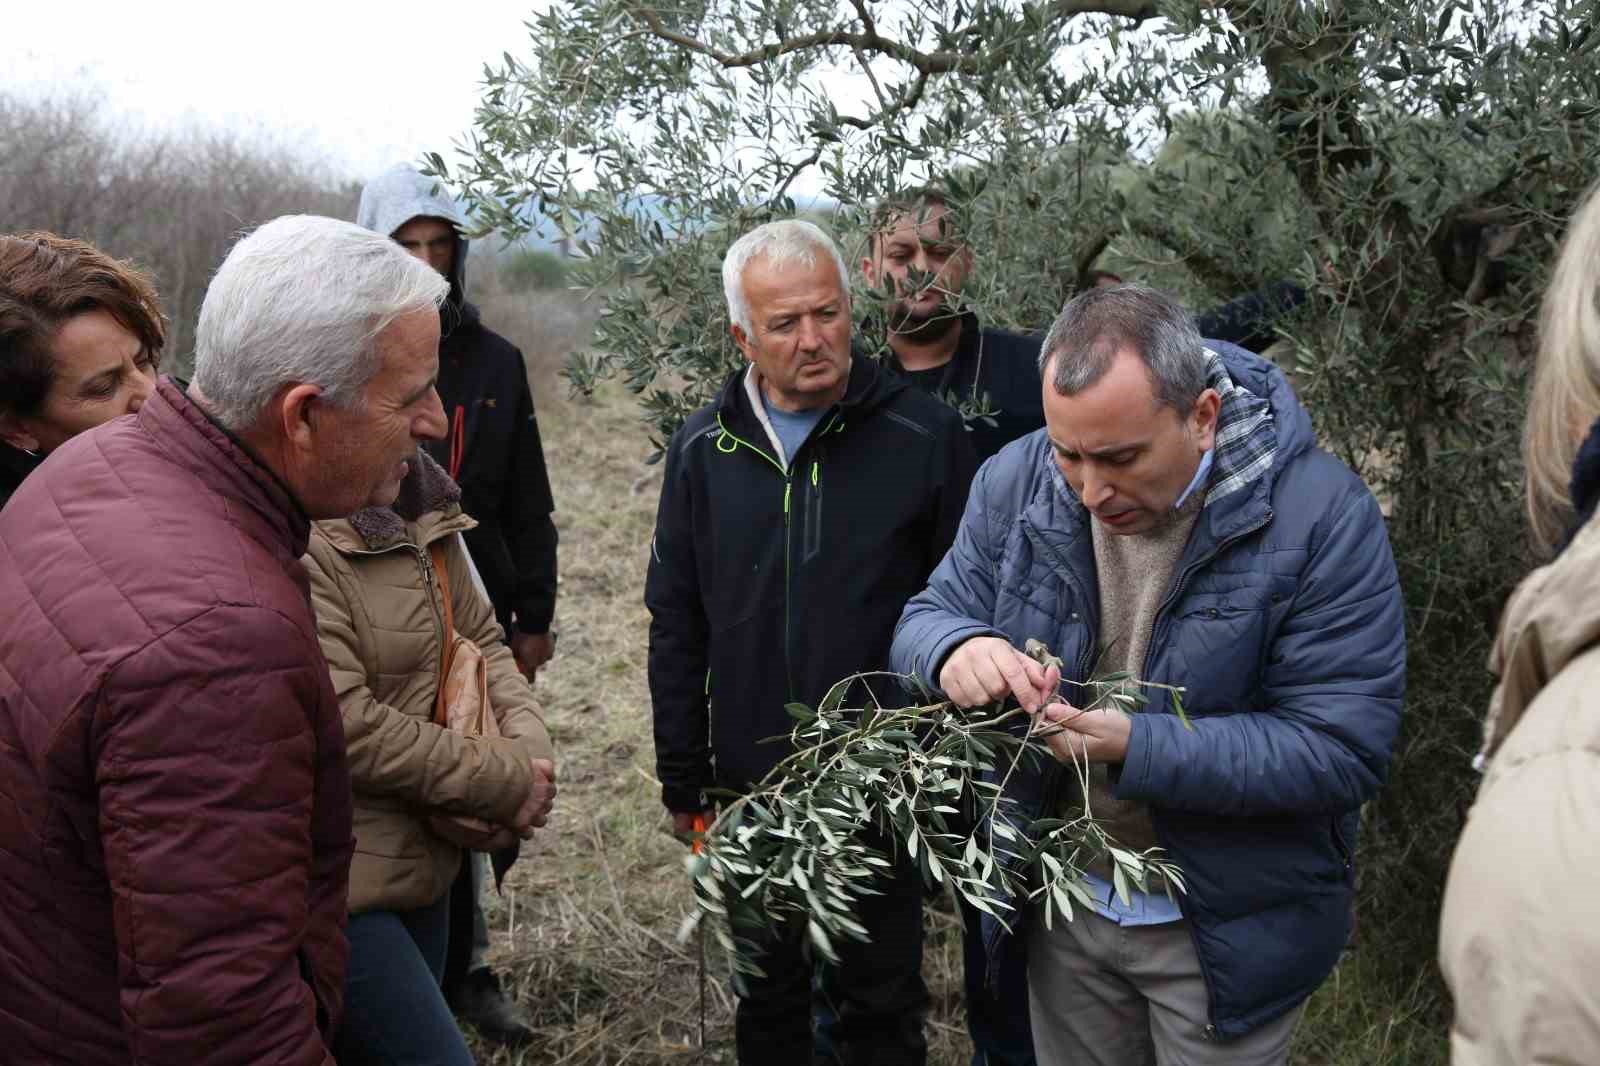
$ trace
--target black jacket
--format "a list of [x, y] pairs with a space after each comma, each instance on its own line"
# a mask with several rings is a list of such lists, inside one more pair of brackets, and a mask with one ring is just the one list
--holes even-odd
[[1261, 353], [1277, 339], [1276, 328], [1281, 321], [1287, 318], [1306, 301], [1304, 288], [1287, 281], [1278, 281], [1258, 290], [1240, 296], [1195, 316], [1196, 325], [1202, 336], [1209, 339], [1228, 341], [1255, 353]]
[[835, 683], [855, 673], [886, 669], [890, 641], [902, 607], [921, 588], [954, 539], [976, 464], [958, 414], [858, 355], [844, 399], [826, 412], [785, 471], [746, 392], [743, 372], [732, 376], [717, 400], [693, 414], [670, 442], [644, 596], [651, 613], [648, 672], [653, 704], [657, 765], [666, 807], [677, 812], [703, 809], [707, 787], [745, 791], [791, 751], [790, 744], [761, 742], [789, 733], [788, 701], [815, 706]]
[[0, 441], [0, 507], [3, 507], [22, 482], [41, 463], [41, 459]]
[[[891, 352], [885, 361], [913, 384], [963, 411], [976, 455], [980, 465], [1008, 443], [1044, 426], [1040, 375], [1037, 362], [1043, 336], [1021, 334], [994, 328], [981, 328], [977, 316], [969, 311], [962, 313], [960, 340], [951, 360], [939, 368], [916, 372], [906, 371]], [[987, 415], [973, 415], [974, 406], [994, 412]]]
[[482, 324], [474, 304], [451, 301], [441, 310], [443, 321], [438, 388], [451, 428], [445, 441], [427, 443], [428, 451], [462, 486], [462, 507], [480, 523], [464, 537], [483, 579], [499, 620], [510, 635], [512, 614], [521, 633], [548, 632], [555, 608], [557, 532], [551, 517], [554, 506], [522, 352]]

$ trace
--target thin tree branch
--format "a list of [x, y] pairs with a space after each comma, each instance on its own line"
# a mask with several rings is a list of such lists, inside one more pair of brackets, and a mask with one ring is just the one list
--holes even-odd
[[887, 104], [876, 114], [868, 118], [861, 118], [845, 115], [838, 116], [837, 121], [841, 124], [864, 130], [873, 128], [881, 124], [893, 114], [914, 108], [922, 97], [930, 76], [925, 73], [919, 73], [909, 91]]
[[796, 164], [785, 179], [778, 187], [771, 200], [775, 202], [783, 197], [794, 180], [806, 169], [819, 161], [823, 150], [819, 144], [807, 157]]
[[875, 22], [866, 4], [866, 0], [852, 0], [852, 3], [860, 17], [866, 33], [876, 36], [877, 32]]
[[[723, 52], [698, 39], [669, 29], [654, 8], [630, 7], [627, 13], [645, 24], [656, 37], [712, 59], [725, 69], [758, 66], [788, 54], [826, 47], [846, 47], [884, 55], [905, 63], [927, 75], [955, 73], [978, 74], [996, 65], [996, 58], [983, 53], [962, 53], [947, 51], [924, 52], [879, 34], [869, 15], [864, 22], [864, 31], [857, 33], [841, 29], [824, 31], [788, 38], [760, 48], [738, 53]], [[1106, 14], [1140, 20], [1155, 15], [1155, 5], [1149, 0], [1055, 0], [1047, 10], [1047, 20], [1058, 21], [1082, 14]]]

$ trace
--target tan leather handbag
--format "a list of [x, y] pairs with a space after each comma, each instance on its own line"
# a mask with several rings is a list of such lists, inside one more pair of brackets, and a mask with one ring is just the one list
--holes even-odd
[[[445, 634], [433, 720], [437, 724], [469, 737], [497, 737], [501, 735], [488, 695], [487, 664], [478, 645], [455, 631], [448, 571], [441, 539], [428, 546], [433, 569], [443, 601]], [[430, 825], [436, 833], [465, 848], [482, 851], [499, 833], [501, 828], [482, 819], [469, 816], [436, 814], [430, 816]]]

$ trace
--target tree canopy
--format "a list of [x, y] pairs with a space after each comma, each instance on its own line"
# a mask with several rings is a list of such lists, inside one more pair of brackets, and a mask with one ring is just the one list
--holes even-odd
[[[933, 179], [944, 186], [977, 259], [964, 298], [988, 323], [1041, 330], [1099, 268], [1164, 287], [1199, 306], [1278, 280], [1295, 281], [1308, 295], [1274, 346], [1329, 446], [1359, 470], [1385, 503], [1410, 608], [1411, 692], [1393, 783], [1366, 819], [1362, 920], [1399, 947], [1369, 975], [1436, 1021], [1438, 992], [1412, 979], [1430, 961], [1439, 882], [1473, 781], [1467, 767], [1488, 682], [1481, 663], [1507, 587], [1526, 566], [1516, 446], [1539, 297], [1562, 225], [1594, 173], [1600, 118], [1600, 41], [1595, 0], [925, 0], [687, 0], [670, 7], [624, 0], [557, 0], [530, 21], [526, 48], [489, 67], [473, 131], [452, 161], [433, 155], [432, 166], [464, 187], [482, 225], [518, 233], [539, 213], [579, 239], [589, 258], [580, 276], [609, 295], [594, 349], [568, 368], [580, 388], [617, 375], [639, 394], [656, 447], [741, 361], [728, 336], [717, 265], [730, 240], [756, 223], [805, 211], [822, 218], [854, 260], [863, 253], [870, 205], [890, 190]], [[875, 303], [863, 286], [856, 291], [858, 315]]]

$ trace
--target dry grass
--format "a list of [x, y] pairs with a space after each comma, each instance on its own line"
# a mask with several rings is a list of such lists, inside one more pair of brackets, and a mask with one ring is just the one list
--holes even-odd
[[[643, 462], [649, 449], [631, 396], [613, 385], [592, 400], [571, 399], [556, 373], [567, 349], [585, 341], [594, 313], [561, 293], [536, 293], [518, 298], [501, 292], [484, 302], [485, 319], [528, 353], [562, 538], [557, 658], [540, 676], [539, 693], [561, 760], [562, 789], [551, 824], [524, 852], [500, 896], [487, 904], [494, 964], [534, 1018], [538, 1040], [516, 1053], [477, 1044], [481, 1063], [582, 1065], [732, 1062], [732, 998], [725, 979], [727, 963], [707, 937], [705, 1048], [701, 1049], [697, 943], [678, 944], [677, 929], [692, 904], [680, 845], [669, 835], [655, 780], [646, 667], [647, 613], [641, 600], [661, 468]], [[1353, 953], [1312, 1001], [1292, 1059], [1297, 1064], [1371, 1063], [1414, 1064], [1442, 1061], [1442, 1034], [1412, 1022], [1427, 998], [1419, 992], [1376, 1002], [1366, 979], [1373, 958]], [[931, 1066], [965, 1064], [972, 1055], [961, 1008], [960, 927], [942, 901], [928, 911], [924, 969], [934, 1001], [928, 1027]]]

